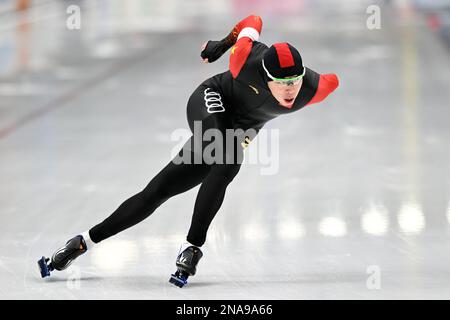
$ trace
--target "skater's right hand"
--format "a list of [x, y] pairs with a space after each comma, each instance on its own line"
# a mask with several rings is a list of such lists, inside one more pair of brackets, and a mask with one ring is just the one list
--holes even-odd
[[204, 63], [210, 63], [215, 61], [221, 57], [226, 51], [227, 49], [223, 41], [214, 41], [210, 40], [206, 42], [201, 46], [201, 59], [202, 57]]
[[[205, 49], [207, 45], [207, 42], [206, 42], [202, 44], [201, 49], [201, 55], [202, 57], [202, 53]], [[210, 62], [209, 61], [208, 58], [203, 58], [203, 62], [206, 63]]]

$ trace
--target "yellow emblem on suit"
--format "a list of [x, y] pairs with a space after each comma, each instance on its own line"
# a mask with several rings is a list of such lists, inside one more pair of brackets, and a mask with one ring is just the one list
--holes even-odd
[[259, 90], [251, 85], [248, 86], [254, 90], [256, 94], [259, 94]]
[[247, 135], [242, 143], [241, 141], [241, 144], [244, 149], [247, 148], [251, 141]]

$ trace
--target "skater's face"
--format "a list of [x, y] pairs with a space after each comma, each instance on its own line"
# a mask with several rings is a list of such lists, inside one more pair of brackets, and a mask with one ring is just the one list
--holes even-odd
[[293, 83], [287, 84], [282, 83], [275, 81], [269, 81], [268, 86], [271, 92], [274, 97], [279, 103], [281, 105], [289, 108], [293, 105], [302, 85], [302, 79]]

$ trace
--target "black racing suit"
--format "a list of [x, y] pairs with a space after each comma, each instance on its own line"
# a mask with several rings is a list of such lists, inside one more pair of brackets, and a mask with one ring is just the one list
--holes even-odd
[[[289, 108], [281, 106], [272, 95], [267, 84], [268, 79], [262, 67], [261, 61], [264, 53], [268, 48], [265, 44], [255, 41], [246, 62], [237, 77], [233, 78], [230, 71], [215, 75], [202, 83], [192, 94], [187, 104], [187, 115], [188, 123], [193, 135], [176, 157], [154, 177], [144, 189], [121, 204], [118, 209], [102, 222], [89, 231], [92, 241], [99, 242], [134, 225], [151, 215], [155, 209], [172, 196], [186, 191], [201, 183], [196, 200], [190, 229], [186, 240], [199, 247], [204, 244], [209, 225], [222, 204], [227, 186], [234, 178], [241, 167], [243, 148], [241, 144], [247, 135], [250, 142], [256, 134], [248, 133], [248, 129], [254, 129], [257, 134], [266, 122], [280, 115], [297, 111], [311, 102], [317, 91], [321, 75], [307, 68], [301, 89], [293, 106]], [[244, 133], [235, 136], [231, 154], [234, 161], [225, 161], [230, 158], [230, 153], [225, 151], [223, 161], [212, 162], [204, 159], [200, 162], [180, 163], [180, 158], [187, 155], [194, 156], [205, 149], [208, 143], [201, 140], [201, 135], [194, 134], [195, 120], [202, 125], [201, 134], [208, 129], [214, 128], [224, 133], [226, 129], [242, 129]], [[199, 139], [201, 148], [197, 150], [194, 146], [195, 139]]]

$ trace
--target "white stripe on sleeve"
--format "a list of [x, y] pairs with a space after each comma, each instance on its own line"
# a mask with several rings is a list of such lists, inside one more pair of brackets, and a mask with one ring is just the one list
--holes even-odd
[[237, 40], [238, 40], [243, 37], [248, 37], [254, 41], [258, 41], [259, 37], [259, 32], [255, 29], [251, 27], [246, 27], [242, 29], [238, 36]]

